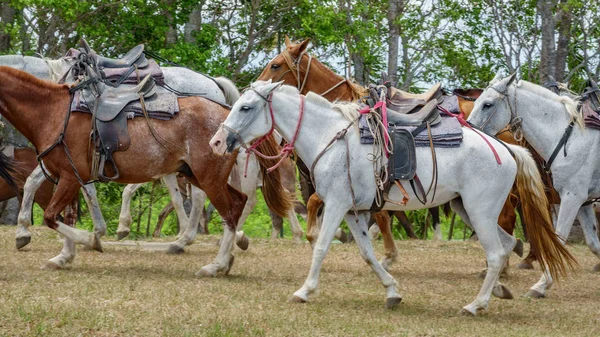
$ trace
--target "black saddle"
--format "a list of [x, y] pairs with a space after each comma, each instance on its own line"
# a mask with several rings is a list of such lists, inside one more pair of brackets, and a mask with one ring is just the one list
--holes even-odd
[[81, 46], [87, 54], [93, 57], [98, 68], [129, 68], [135, 66], [138, 68], [144, 68], [148, 66], [149, 62], [144, 53], [144, 45], [140, 44], [132, 49], [121, 58], [119, 59], [114, 59], [101, 56], [91, 49], [88, 43], [83, 38], [81, 41]]
[[600, 112], [600, 90], [597, 83], [593, 79], [589, 79], [587, 84], [588, 84], [586, 88], [581, 96], [582, 103], [588, 101], [592, 109], [597, 112]]

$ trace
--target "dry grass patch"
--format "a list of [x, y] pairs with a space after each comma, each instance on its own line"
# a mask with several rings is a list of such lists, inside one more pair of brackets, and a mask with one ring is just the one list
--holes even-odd
[[[520, 297], [540, 276], [539, 269], [534, 271], [511, 270], [510, 278], [503, 281], [516, 295], [516, 300], [492, 299], [488, 310], [476, 318], [458, 316], [459, 309], [473, 300], [482, 282], [475, 276], [484, 266], [482, 249], [477, 243], [463, 242], [398, 241], [401, 254], [398, 263], [392, 267], [392, 273], [399, 282], [404, 301], [396, 311], [384, 310], [384, 290], [374, 275], [360, 257], [356, 245], [334, 245], [325, 262], [321, 278], [320, 293], [307, 304], [288, 303], [287, 298], [304, 282], [311, 260], [309, 244], [295, 245], [288, 240], [272, 242], [253, 240], [247, 252], [236, 251], [236, 261], [230, 276], [212, 279], [196, 279], [193, 274], [203, 265], [211, 262], [217, 251], [216, 236], [200, 237], [185, 255], [173, 256], [137, 248], [106, 245], [104, 254], [80, 249], [74, 265], [64, 271], [43, 271], [39, 267], [60, 251], [61, 246], [52, 230], [35, 226], [32, 242], [24, 252], [14, 250], [14, 227], [0, 227], [0, 336], [271, 336], [600, 336], [600, 275], [590, 272], [597, 260], [583, 245], [570, 247], [583, 267], [579, 272], [554, 287], [546, 300], [531, 300]], [[376, 242], [376, 251], [383, 252], [381, 244]]]

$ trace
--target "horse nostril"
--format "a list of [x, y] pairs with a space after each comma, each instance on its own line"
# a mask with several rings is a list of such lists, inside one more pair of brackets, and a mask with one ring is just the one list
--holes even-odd
[[217, 140], [214, 144], [215, 147], [217, 148], [221, 146], [221, 141], [219, 140]]

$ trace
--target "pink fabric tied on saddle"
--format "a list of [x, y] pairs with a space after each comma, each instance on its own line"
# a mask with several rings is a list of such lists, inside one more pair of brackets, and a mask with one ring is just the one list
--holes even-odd
[[[388, 126], [387, 111], [387, 106], [385, 102], [386, 101], [379, 101], [372, 107], [374, 108], [366, 107], [360, 110], [359, 111], [360, 114], [367, 114], [371, 112], [371, 110], [381, 108], [382, 122], [386, 128]], [[389, 158], [388, 146], [390, 145], [390, 141], [389, 139], [388, 132], [384, 132], [384, 139], [385, 143], [384, 150], [387, 158], [388, 157]]]

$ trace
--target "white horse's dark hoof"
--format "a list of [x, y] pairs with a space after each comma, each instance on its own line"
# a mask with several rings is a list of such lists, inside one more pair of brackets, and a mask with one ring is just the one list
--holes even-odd
[[479, 273], [477, 277], [480, 279], [485, 279], [485, 278], [487, 275], [487, 269], [482, 270], [480, 273]]
[[339, 241], [343, 243], [347, 243], [349, 240], [348, 236], [346, 232], [342, 230], [340, 234]]
[[289, 298], [289, 302], [294, 303], [307, 303], [307, 301], [300, 297], [293, 295]]
[[227, 269], [224, 272], [224, 273], [226, 276], [229, 275], [230, 270], [234, 263], [235, 257], [234, 255], [230, 255], [232, 256], [230, 257]]
[[48, 261], [45, 265], [41, 266], [40, 269], [45, 270], [60, 270], [64, 269], [63, 267], [51, 261]]
[[545, 298], [545, 294], [542, 293], [538, 291], [531, 289], [523, 296], [531, 298]]
[[401, 297], [390, 297], [392, 298], [387, 298], [386, 301], [385, 305], [386, 309], [394, 309], [401, 303], [402, 299]]
[[176, 255], [185, 253], [185, 252], [184, 248], [174, 244], [170, 244], [167, 250], [167, 254], [172, 255]]
[[94, 234], [94, 239], [92, 247], [95, 250], [101, 253], [103, 253], [103, 250], [101, 242], [100, 237], [98, 234]]
[[523, 257], [524, 249], [524, 247], [522, 241], [519, 239], [517, 239], [517, 241], [516, 245], [513, 250], [519, 257]]
[[125, 238], [129, 235], [130, 232], [128, 231], [126, 232], [117, 232], [117, 240], [119, 240], [119, 241]]
[[499, 284], [493, 287], [492, 294], [495, 296], [502, 299], [513, 299], [514, 297], [508, 288], [501, 284]]
[[534, 269], [533, 265], [530, 263], [522, 262], [517, 265], [517, 269], [521, 269], [532, 270]]
[[463, 308], [459, 311], [459, 315], [463, 316], [467, 316], [472, 317], [476, 316], [476, 313], [474, 313], [464, 308]]
[[18, 250], [24, 247], [30, 243], [31, 239], [30, 235], [26, 237], [20, 237], [16, 238], [16, 249]]
[[236, 245], [242, 250], [245, 251], [248, 249], [249, 245], [249, 241], [248, 237], [244, 234], [245, 235], [242, 235], [240, 239], [236, 241]]
[[600, 272], [600, 263], [598, 263], [598, 264], [594, 266], [593, 271], [596, 272]]

